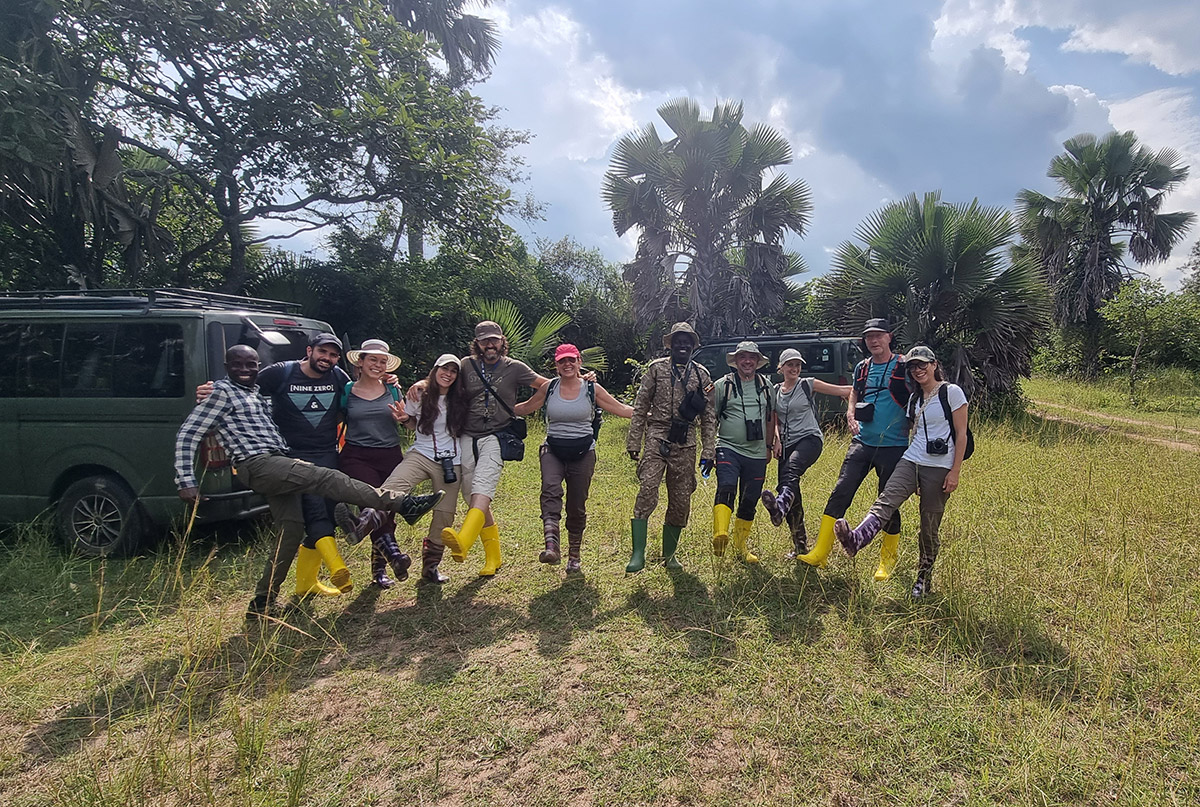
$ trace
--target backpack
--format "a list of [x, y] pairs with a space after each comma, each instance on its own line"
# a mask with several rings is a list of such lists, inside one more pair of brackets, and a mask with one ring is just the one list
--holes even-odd
[[[909, 393], [905, 364], [903, 356], [895, 356], [896, 362], [886, 387], [893, 400], [902, 408], [906, 405]], [[862, 402], [866, 393], [866, 385], [872, 361], [869, 357], [860, 361], [855, 368], [853, 386], [857, 400]]]
[[[602, 410], [596, 405], [595, 386], [595, 381], [587, 381], [587, 393], [593, 408], [593, 418], [592, 423], [593, 439], [598, 439], [598, 435], [602, 424]], [[550, 380], [546, 393], [547, 400], [559, 384], [559, 380], [557, 377]]]
[[[950, 428], [951, 441], [957, 441], [958, 436], [956, 428], [953, 421], [951, 408], [948, 399], [948, 383], [942, 383], [938, 391], [938, 397], [946, 420]], [[923, 392], [919, 389], [913, 395], [910, 401], [908, 415], [911, 420], [915, 420], [917, 407], [923, 403]], [[966, 449], [964, 455], [964, 460], [970, 458], [974, 451], [974, 439], [969, 424], [966, 431]]]

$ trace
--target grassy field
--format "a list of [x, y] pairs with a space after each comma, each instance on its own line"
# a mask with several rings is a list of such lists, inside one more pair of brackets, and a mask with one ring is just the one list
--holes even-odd
[[[783, 558], [789, 539], [760, 513], [751, 542], [765, 561], [759, 569], [712, 559], [707, 551], [713, 482], [701, 483], [682, 549], [686, 572], [670, 575], [660, 565], [627, 579], [628, 521], [636, 488], [621, 425], [605, 426], [580, 580], [538, 564], [537, 466], [530, 460], [507, 468], [497, 504], [507, 565], [489, 582], [474, 576], [482, 557], [444, 566], [454, 580], [440, 591], [408, 582], [382, 594], [362, 587], [344, 598], [304, 604], [275, 626], [247, 630], [241, 615], [262, 562], [265, 544], [177, 540], [145, 558], [104, 563], [65, 558], [34, 528], [23, 531], [0, 556], [0, 791], [6, 805], [451, 805], [754, 804], [891, 805], [900, 804], [1191, 805], [1200, 802], [1200, 585], [1197, 567], [1199, 455], [1032, 420], [976, 427], [978, 448], [947, 511], [933, 597], [916, 604], [906, 594], [913, 580], [915, 504], [906, 505], [900, 568], [891, 582], [874, 584], [875, 547], [850, 560], [838, 551], [825, 571], [794, 565]], [[832, 435], [820, 461], [802, 480], [813, 531], [846, 447]], [[358, 583], [367, 579], [366, 546], [345, 550]], [[863, 514], [871, 492], [863, 490], [851, 514]], [[662, 507], [650, 524], [656, 550]]]

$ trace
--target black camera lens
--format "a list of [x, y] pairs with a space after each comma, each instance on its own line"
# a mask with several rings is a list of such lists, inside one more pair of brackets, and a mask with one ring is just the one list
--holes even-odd
[[949, 445], [946, 439], [938, 437], [927, 441], [927, 453], [932, 456], [938, 456], [947, 454], [949, 449]]
[[670, 457], [670, 445], [668, 442], [660, 440], [658, 446], [658, 451], [660, 455], [665, 458]]

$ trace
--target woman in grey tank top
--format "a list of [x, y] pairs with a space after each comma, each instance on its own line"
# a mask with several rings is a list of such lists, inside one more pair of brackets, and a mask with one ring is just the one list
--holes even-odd
[[[399, 367], [401, 359], [389, 353], [389, 346], [383, 340], [371, 339], [363, 342], [361, 349], [348, 351], [347, 359], [359, 368], [358, 379], [345, 387], [343, 407], [346, 419], [345, 441], [339, 456], [339, 469], [351, 477], [378, 487], [403, 459], [397, 424], [407, 420], [399, 389], [384, 382], [384, 376]], [[394, 536], [395, 523], [391, 513], [370, 534], [372, 545], [372, 582], [381, 588], [389, 588], [394, 584], [387, 574], [389, 564], [398, 581], [407, 579], [411, 558], [399, 549]], [[352, 543], [363, 536], [349, 535]]]
[[539, 450], [542, 485], [540, 500], [545, 546], [539, 557], [541, 563], [556, 564], [560, 561], [560, 520], [562, 515], [564, 481], [566, 486], [566, 526], [568, 533], [568, 574], [581, 572], [580, 550], [586, 522], [586, 503], [596, 462], [594, 422], [597, 408], [620, 417], [631, 418], [633, 408], [616, 400], [598, 383], [581, 379], [581, 356], [575, 345], [563, 344], [558, 347], [555, 354], [557, 377], [539, 390], [528, 400], [517, 405], [514, 410], [518, 416], [529, 415], [546, 405], [547, 440]]
[[813, 403], [813, 394], [818, 393], [845, 398], [849, 396], [852, 387], [833, 385], [816, 378], [801, 378], [803, 357], [799, 349], [789, 348], [781, 352], [778, 368], [785, 380], [775, 388], [776, 421], [778, 433], [774, 442], [775, 455], [778, 461], [778, 493], [765, 489], [760, 497], [774, 525], [779, 527], [786, 519], [794, 546], [786, 557], [794, 559], [807, 552], [807, 539], [799, 480], [803, 473], [817, 461], [823, 449], [823, 435]]

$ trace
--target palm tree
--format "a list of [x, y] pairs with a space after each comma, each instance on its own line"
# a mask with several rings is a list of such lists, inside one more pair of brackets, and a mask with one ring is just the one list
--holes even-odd
[[1065, 152], [1052, 159], [1047, 175], [1056, 180], [1062, 194], [1052, 198], [1031, 190], [1023, 190], [1017, 197], [1022, 239], [1046, 275], [1054, 298], [1053, 317], [1058, 326], [1082, 332], [1082, 370], [1086, 376], [1094, 376], [1099, 367], [1100, 308], [1116, 294], [1130, 270], [1125, 261], [1126, 252], [1141, 264], [1165, 260], [1189, 228], [1195, 216], [1185, 212], [1165, 213], [1160, 211], [1166, 195], [1186, 179], [1189, 172], [1176, 151], [1165, 149], [1155, 152], [1139, 144], [1133, 132], [1113, 132], [1100, 139], [1090, 134], [1078, 135], [1064, 143]]
[[[537, 369], [551, 349], [559, 343], [558, 333], [571, 321], [571, 316], [563, 312], [551, 312], [542, 316], [536, 325], [531, 328], [512, 300], [475, 300], [472, 306], [483, 320], [490, 320], [499, 324], [508, 342], [510, 356]], [[603, 346], [590, 346], [580, 350], [582, 364], [585, 368], [601, 372], [608, 370], [607, 356]]]
[[987, 398], [999, 399], [1014, 392], [1017, 376], [1028, 376], [1037, 340], [1048, 324], [1046, 288], [1033, 263], [1027, 259], [1009, 260], [1009, 246], [1016, 229], [1010, 213], [1002, 208], [979, 206], [977, 199], [968, 204], [942, 203], [939, 192], [929, 192], [920, 201], [914, 193], [873, 213], [860, 226], [855, 234], [861, 243], [844, 242], [835, 253], [831, 272], [820, 284], [819, 295], [827, 315], [855, 332], [866, 318], [884, 316], [897, 323], [896, 336], [903, 345], [927, 344], [937, 353], [949, 380], [962, 386], [969, 394], [978, 390]]
[[[386, 6], [391, 15], [408, 30], [428, 36], [436, 42], [447, 64], [452, 79], [463, 82], [485, 77], [489, 71], [500, 48], [500, 43], [495, 23], [488, 19], [464, 13], [465, 0], [388, 0]], [[477, 0], [477, 5], [486, 6], [490, 0]]]
[[663, 142], [653, 124], [618, 141], [601, 190], [618, 236], [635, 227], [640, 231], [635, 259], [625, 267], [625, 278], [634, 285], [635, 315], [643, 327], [657, 320], [694, 317], [697, 329], [704, 337], [751, 330], [756, 321], [781, 310], [788, 290], [783, 278], [805, 270], [800, 258], [783, 250], [783, 240], [788, 231], [802, 236], [813, 211], [809, 191], [803, 180], [790, 180], [775, 169], [792, 161], [791, 147], [780, 133], [761, 123], [748, 130], [742, 124], [742, 104], [730, 102], [718, 103], [707, 120], [694, 100], [683, 98], [670, 101], [656, 110], [674, 136]]

